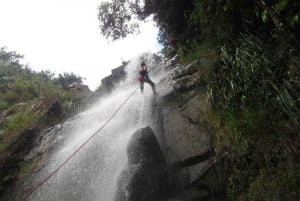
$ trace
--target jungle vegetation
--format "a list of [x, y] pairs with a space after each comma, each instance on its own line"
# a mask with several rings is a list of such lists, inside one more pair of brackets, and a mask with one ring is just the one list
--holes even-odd
[[207, 96], [210, 106], [209, 118], [215, 130], [215, 136], [214, 145], [217, 152], [224, 154], [228, 162], [223, 168], [223, 172], [226, 200], [258, 200], [262, 201], [291, 200], [300, 198], [300, 126], [300, 79], [300, 2], [295, 0], [217, 0], [213, 1], [193, 0], [114, 0], [100, 4], [98, 17], [102, 34], [112, 40], [116, 40], [138, 31], [139, 22], [152, 18], [160, 29], [159, 40], [165, 46], [163, 51], [166, 55], [170, 52], [169, 39], [174, 37], [177, 41], [176, 50], [182, 62], [189, 62], [196, 59], [202, 59], [206, 61], [204, 80], [207, 85]]
[[0, 179], [0, 197], [5, 190], [13, 183], [22, 183], [38, 165], [40, 158], [35, 158], [31, 161], [25, 161], [19, 156], [32, 149], [31, 141], [40, 131], [46, 127], [50, 127], [76, 112], [83, 104], [85, 96], [77, 88], [82, 85], [82, 78], [72, 73], [63, 73], [55, 77], [53, 72], [47, 71], [36, 72], [32, 70], [27, 66], [21, 64], [21, 60], [23, 56], [13, 51], [8, 51], [7, 48], [1, 48], [0, 51]]

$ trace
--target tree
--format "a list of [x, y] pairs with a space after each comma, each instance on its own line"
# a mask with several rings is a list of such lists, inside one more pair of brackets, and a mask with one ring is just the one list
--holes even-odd
[[146, 20], [149, 16], [153, 15], [154, 19], [159, 27], [167, 33], [172, 33], [178, 35], [186, 32], [187, 27], [188, 29], [188, 24], [186, 20], [186, 16], [190, 13], [193, 7], [193, 0], [187, 0], [184, 1], [180, 0], [131, 0], [127, 1], [123, 0], [114, 0], [111, 2], [103, 2], [99, 7], [99, 11], [98, 18], [100, 23], [101, 33], [106, 37], [110, 39], [114, 40], [126, 37], [129, 34], [136, 33], [139, 29], [139, 22]]
[[43, 80], [48, 81], [52, 80], [52, 79], [55, 74], [56, 73], [54, 73], [49, 70], [43, 70], [40, 72], [39, 73], [43, 79]]
[[73, 86], [76, 86], [82, 84], [82, 80], [83, 78], [74, 74], [75, 73], [66, 73], [66, 72], [62, 74], [59, 74], [58, 78], [56, 78], [55, 77], [54, 82], [57, 84], [61, 85], [63, 89], [68, 89]]
[[10, 52], [5, 49], [7, 49], [6, 47], [2, 47], [0, 50], [0, 64], [3, 65], [10, 65], [18, 67], [21, 67], [21, 63], [20, 65], [19, 60], [23, 58], [23, 56], [19, 54], [18, 54], [14, 51]]
[[106, 37], [115, 40], [126, 37], [129, 34], [131, 34], [137, 31], [139, 26], [135, 18], [133, 17], [139, 17], [140, 9], [141, 9], [140, 5], [141, 1], [137, 0], [133, 1], [118, 0], [114, 0], [111, 2], [103, 2], [99, 7], [99, 11], [98, 18], [100, 22], [100, 26], [102, 34]]

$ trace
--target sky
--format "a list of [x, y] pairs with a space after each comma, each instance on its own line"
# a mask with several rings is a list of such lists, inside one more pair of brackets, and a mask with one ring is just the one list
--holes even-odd
[[118, 67], [122, 62], [130, 59], [143, 52], [159, 52], [160, 46], [156, 40], [158, 31], [153, 22], [150, 21], [142, 25], [140, 34], [129, 36], [125, 39], [114, 42], [110, 42], [103, 37], [100, 33], [99, 23], [97, 17], [98, 11], [98, 7], [103, 0], [0, 0], [0, 47], [7, 47], [7, 51], [15, 51], [24, 56], [22, 63], [28, 65], [32, 69], [38, 71], [45, 70], [49, 70], [56, 73], [71, 72], [85, 78], [84, 83], [88, 85], [91, 90], [95, 90], [100, 84], [102, 78], [109, 75], [112, 69]]

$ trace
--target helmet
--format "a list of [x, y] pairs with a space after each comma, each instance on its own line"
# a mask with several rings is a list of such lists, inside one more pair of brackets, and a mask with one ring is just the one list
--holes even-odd
[[141, 63], [141, 66], [145, 66], [145, 62], [143, 60]]

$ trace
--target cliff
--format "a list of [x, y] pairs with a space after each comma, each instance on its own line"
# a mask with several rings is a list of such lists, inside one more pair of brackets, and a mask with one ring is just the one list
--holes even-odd
[[206, 84], [203, 78], [203, 62], [195, 61], [187, 65], [177, 64], [173, 62], [166, 65], [163, 70], [167, 72], [167, 76], [160, 80], [158, 84], [158, 89], [157, 104], [153, 110], [152, 125], [155, 129], [158, 138], [166, 159], [169, 165], [171, 173], [171, 196], [183, 197], [185, 199], [201, 199], [208, 198], [214, 195], [216, 197], [215, 191], [219, 190], [208, 181], [204, 181], [216, 162], [216, 158], [212, 143], [213, 135], [213, 131], [207, 118], [208, 106], [206, 98]]
[[[166, 65], [162, 63], [156, 63], [156, 67], [151, 71], [151, 75], [158, 80], [156, 83], [158, 96], [150, 97], [146, 104], [150, 105], [150, 111], [146, 111], [145, 117], [150, 115], [149, 127], [142, 128], [136, 131], [132, 136], [127, 149], [128, 162], [126, 167], [121, 174], [119, 178], [117, 194], [117, 200], [123, 201], [142, 200], [164, 200], [168, 199], [197, 200], [225, 200], [224, 191], [224, 185], [221, 181], [222, 177], [217, 172], [220, 168], [221, 157], [214, 152], [213, 141], [214, 132], [207, 117], [209, 107], [206, 100], [207, 88], [206, 84], [203, 78], [203, 61], [195, 61], [187, 65], [179, 64], [173, 61]], [[164, 163], [158, 162], [155, 165], [155, 160], [148, 164], [149, 158], [163, 158]], [[133, 158], [139, 158], [138, 162], [132, 162]], [[160, 148], [156, 147], [158, 142]], [[161, 190], [156, 189], [158, 185]], [[153, 139], [155, 134], [156, 140]], [[213, 181], [211, 177], [215, 177]], [[158, 74], [162, 76], [157, 77]]]
[[[255, 112], [254, 118], [243, 108], [238, 109], [243, 115], [238, 119], [231, 120], [230, 114], [222, 120], [218, 119], [212, 105], [208, 105], [209, 91], [206, 68], [207, 62], [204, 57], [187, 65], [182, 64], [170, 63], [164, 67], [168, 75], [159, 81], [157, 104], [153, 110], [153, 121], [151, 126], [154, 127], [173, 176], [171, 181], [172, 195], [183, 199], [200, 200], [224, 200], [231, 199], [232, 193], [247, 196], [251, 199], [260, 197], [260, 192], [265, 189], [264, 199], [268, 197], [271, 201], [280, 196], [280, 200], [294, 200], [299, 194], [297, 183], [299, 176], [299, 172], [297, 164], [299, 153], [299, 127], [280, 120], [278, 125], [272, 125], [268, 117], [259, 117], [260, 111]], [[277, 181], [279, 177], [286, 182], [286, 188], [282, 189], [283, 183]], [[238, 182], [242, 186], [237, 186]], [[246, 136], [250, 133], [250, 137]]]
[[120, 66], [111, 70], [111, 74], [107, 76], [101, 80], [101, 84], [96, 90], [94, 94], [95, 98], [97, 98], [100, 96], [110, 93], [115, 87], [118, 84], [126, 78], [126, 73], [125, 68], [128, 63], [129, 62], [125, 62]]
[[[227, 200], [229, 195], [228, 188], [234, 186], [229, 186], [232, 178], [240, 182], [251, 174], [256, 176], [264, 170], [264, 159], [260, 156], [267, 156], [268, 150], [260, 147], [260, 155], [249, 155], [253, 153], [257, 154], [257, 150], [248, 148], [247, 152], [241, 152], [245, 155], [235, 155], [235, 144], [221, 142], [227, 146], [219, 148], [216, 143], [218, 128], [224, 126], [220, 122], [217, 127], [210, 113], [212, 106], [207, 103], [208, 91], [206, 75], [206, 69], [207, 62], [204, 57], [188, 64], [180, 64], [174, 61], [165, 64], [161, 61], [154, 62], [152, 67], [151, 76], [157, 85], [157, 95], [155, 96], [145, 94], [146, 111], [143, 115], [147, 117], [147, 122], [153, 130], [146, 128], [137, 131], [128, 146], [129, 161], [119, 180], [119, 200], [129, 200], [127, 190], [137, 194], [133, 196], [138, 200], [138, 196], [146, 195], [139, 191], [147, 189], [139, 181], [149, 186], [156, 185], [149, 182], [153, 177], [157, 184], [166, 187], [166, 180], [160, 180], [165, 174], [168, 188], [160, 196], [176, 199], [191, 200]], [[150, 136], [155, 135], [165, 160], [162, 164], [143, 165], [143, 159], [133, 163], [129, 157], [135, 156], [136, 152], [142, 154], [141, 147], [145, 145], [153, 148], [155, 153], [160, 152], [156, 145], [147, 145], [148, 134]], [[103, 79], [100, 91], [108, 93], [114, 89], [114, 85], [126, 78], [125, 65], [113, 70], [111, 75]], [[281, 147], [274, 147], [283, 151], [288, 161], [298, 160], [291, 157], [297, 156], [299, 142], [297, 137], [290, 132], [290, 138], [282, 139], [278, 143], [286, 143]], [[56, 141], [55, 129], [60, 128], [50, 128], [48, 134], [42, 133], [52, 141]], [[298, 170], [290, 168], [291, 177], [283, 179], [297, 183], [297, 175], [292, 176]], [[265, 180], [252, 180], [259, 185], [265, 181], [272, 182], [272, 176], [270, 171], [271, 178], [258, 177]], [[42, 153], [45, 153], [53, 147], [52, 142], [47, 142]], [[28, 137], [28, 144], [38, 143], [37, 137], [32, 138]], [[36, 131], [29, 130], [25, 136], [34, 136]], [[255, 186], [250, 186], [255, 193], [261, 189], [255, 190]], [[153, 137], [149, 137], [151, 142], [157, 143]], [[221, 133], [227, 138], [231, 133]], [[140, 142], [138, 135], [145, 135]], [[153, 192], [159, 192], [159, 188], [155, 188]], [[156, 168], [164, 170], [162, 172], [156, 171]], [[286, 172], [278, 172], [284, 176]], [[151, 197], [151, 193], [147, 191], [147, 195]], [[270, 146], [265, 142], [265, 147]], [[36, 160], [31, 154], [31, 159]], [[140, 118], [140, 114], [138, 114], [136, 118]], [[150, 149], [144, 147], [150, 153]], [[292, 167], [293, 163], [287, 163]], [[129, 177], [133, 180], [125, 180]], [[268, 183], [270, 187], [274, 183]], [[158, 199], [155, 195], [152, 199]], [[136, 146], [135, 142], [141, 143]], [[33, 170], [36, 166], [29, 168]], [[234, 170], [238, 172], [229, 172]], [[261, 125], [253, 125], [256, 127]]]

